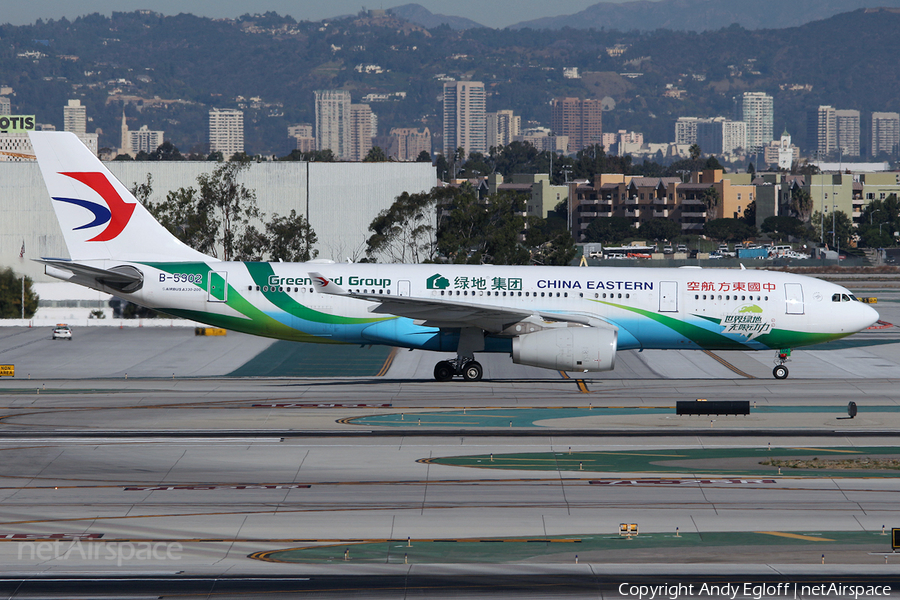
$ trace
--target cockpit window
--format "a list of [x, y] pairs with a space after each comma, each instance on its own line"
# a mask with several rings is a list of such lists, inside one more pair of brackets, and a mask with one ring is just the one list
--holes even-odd
[[852, 301], [854, 301], [858, 302], [860, 300], [852, 294], [849, 296]]
[[850, 296], [846, 294], [843, 294], [842, 297], [842, 302], [847, 302], [851, 301]]
[[832, 302], [840, 302], [841, 300], [841, 294], [837, 293], [834, 293], [832, 297]]

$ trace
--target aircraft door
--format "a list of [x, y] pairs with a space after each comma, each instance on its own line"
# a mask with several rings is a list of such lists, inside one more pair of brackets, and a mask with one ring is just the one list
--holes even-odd
[[677, 282], [671, 281], [660, 281], [659, 304], [659, 312], [678, 312], [678, 307], [677, 299], [678, 289]]
[[410, 288], [410, 281], [406, 280], [399, 280], [398, 283], [398, 295], [407, 297], [411, 295]]
[[803, 296], [802, 285], [797, 283], [787, 283], [783, 286], [785, 287], [786, 305], [786, 314], [804, 314], [804, 300]]
[[227, 302], [227, 272], [222, 272], [210, 271], [208, 278], [208, 302]]

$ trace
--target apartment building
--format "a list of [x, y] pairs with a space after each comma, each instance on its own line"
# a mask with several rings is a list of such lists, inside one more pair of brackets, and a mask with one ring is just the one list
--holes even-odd
[[728, 155], [733, 154], [740, 149], [746, 149], [747, 124], [742, 121], [733, 121], [720, 117], [712, 119], [703, 119], [698, 121], [696, 127], [696, 142], [705, 154]]
[[443, 122], [444, 156], [451, 156], [461, 147], [467, 156], [473, 152], [487, 152], [487, 134], [486, 97], [484, 83], [475, 81], [459, 81], [457, 82], [445, 82], [443, 88]]
[[835, 110], [835, 132], [838, 152], [843, 156], [850, 157], [860, 157], [860, 112], [857, 110]]
[[[651, 219], [662, 218], [677, 221], [685, 233], [699, 233], [706, 221], [718, 218], [737, 218], [742, 216], [747, 205], [755, 200], [756, 188], [751, 182], [733, 181], [726, 177], [721, 169], [692, 173], [691, 181], [683, 184], [678, 177], [661, 178], [628, 176], [619, 174], [607, 174], [597, 175], [592, 183], [573, 182], [569, 188], [572, 234], [576, 241], [584, 241], [585, 231], [592, 221], [599, 217], [623, 217], [629, 219], [636, 228], [640, 229], [641, 224]], [[710, 189], [716, 190], [720, 202], [712, 207], [707, 205], [706, 199]]]
[[746, 126], [746, 144], [744, 148], [751, 152], [768, 145], [774, 138], [774, 106], [773, 97], [761, 92], [746, 92], [735, 98], [735, 120], [744, 122]]
[[351, 150], [350, 115], [351, 99], [349, 91], [341, 90], [318, 90], [314, 92], [315, 98], [315, 133], [317, 150], [330, 150], [340, 160], [349, 160]]
[[810, 151], [823, 158], [829, 156], [837, 150], [836, 111], [832, 106], [824, 105], [807, 112], [807, 143]]
[[236, 109], [220, 109], [214, 108], [209, 111], [209, 130], [210, 152], [221, 152], [224, 158], [228, 159], [235, 154], [244, 151], [244, 136], [243, 111]]
[[287, 127], [288, 133], [288, 137], [294, 140], [295, 144], [295, 149], [304, 153], [311, 152], [316, 150], [316, 141], [313, 132], [313, 126], [310, 124], [298, 124]]
[[551, 130], [555, 136], [568, 136], [568, 152], [572, 154], [589, 146], [602, 144], [602, 101], [598, 99], [584, 99], [568, 97], [566, 98], [556, 98], [551, 101]]
[[350, 104], [350, 111], [349, 128], [350, 138], [349, 153], [347, 158], [351, 161], [362, 161], [367, 155], [372, 148], [372, 139], [375, 134], [373, 114], [368, 104]]
[[892, 156], [897, 156], [900, 145], [900, 113], [894, 112], [874, 112], [872, 115], [871, 130], [871, 156], [876, 157], [883, 153]]
[[507, 146], [513, 141], [514, 137], [520, 135], [521, 127], [521, 117], [514, 114], [512, 110], [503, 110], [492, 113], [486, 113], [487, 148], [505, 146]]
[[431, 155], [432, 145], [432, 140], [430, 131], [427, 127], [423, 129], [413, 128], [391, 128], [388, 138], [383, 141], [379, 138], [380, 144], [384, 144], [383, 149], [387, 155], [399, 161], [415, 161], [423, 151]]

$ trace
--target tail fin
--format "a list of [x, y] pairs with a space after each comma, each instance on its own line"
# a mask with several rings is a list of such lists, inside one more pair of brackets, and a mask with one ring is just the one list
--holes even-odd
[[71, 132], [30, 132], [30, 138], [72, 261], [108, 259], [139, 262], [148, 261], [205, 261], [216, 260], [189, 247], [176, 238], [153, 218], [124, 185], [115, 178], [94, 154]]

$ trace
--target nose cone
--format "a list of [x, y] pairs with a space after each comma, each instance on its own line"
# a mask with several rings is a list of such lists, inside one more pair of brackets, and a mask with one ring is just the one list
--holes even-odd
[[861, 331], [873, 325], [879, 320], [880, 316], [878, 312], [870, 306], [864, 303], [858, 302], [855, 307], [854, 313], [854, 324], [853, 326], [855, 331]]

